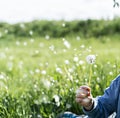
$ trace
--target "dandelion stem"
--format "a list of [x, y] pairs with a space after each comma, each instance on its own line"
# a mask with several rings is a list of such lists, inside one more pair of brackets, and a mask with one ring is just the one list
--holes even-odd
[[90, 73], [89, 77], [88, 86], [91, 86], [91, 82], [92, 72], [92, 65], [90, 65]]

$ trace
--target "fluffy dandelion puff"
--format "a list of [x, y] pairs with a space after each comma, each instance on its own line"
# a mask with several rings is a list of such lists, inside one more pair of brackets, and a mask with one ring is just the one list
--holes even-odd
[[96, 56], [94, 55], [89, 55], [86, 57], [86, 62], [87, 60], [88, 64], [93, 64], [95, 61], [96, 60]]

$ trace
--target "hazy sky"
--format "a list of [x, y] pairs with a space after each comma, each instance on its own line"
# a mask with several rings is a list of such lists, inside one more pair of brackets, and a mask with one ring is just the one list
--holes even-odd
[[[11, 23], [14, 23], [24, 21], [30, 21], [36, 19], [41, 19], [58, 20], [62, 19], [66, 20], [83, 19], [93, 18], [97, 19], [102, 18], [112, 18], [115, 16], [120, 16], [120, 8], [113, 8], [113, 4], [114, 4], [113, 0], [0, 0], [0, 22], [3, 21]], [[117, 1], [120, 3], [120, 0]]]

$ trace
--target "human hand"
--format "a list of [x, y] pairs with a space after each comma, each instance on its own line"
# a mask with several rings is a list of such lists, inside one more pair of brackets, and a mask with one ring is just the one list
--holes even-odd
[[76, 102], [80, 104], [82, 106], [87, 110], [91, 110], [93, 106], [93, 98], [91, 92], [90, 87], [83, 85], [84, 86], [80, 86], [80, 87], [76, 92]]

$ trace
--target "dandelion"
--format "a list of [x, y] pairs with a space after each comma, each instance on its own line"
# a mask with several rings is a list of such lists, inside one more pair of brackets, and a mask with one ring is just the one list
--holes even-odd
[[62, 73], [62, 69], [58, 67], [56, 68], [56, 72], [60, 73], [61, 75]]
[[18, 41], [16, 41], [16, 45], [19, 46], [20, 44], [20, 42]]
[[67, 25], [64, 23], [63, 22], [62, 27], [65, 27]]
[[6, 29], [4, 31], [6, 35], [8, 32], [8, 30]]
[[79, 59], [76, 55], [73, 60], [75, 61], [73, 62], [78, 62], [79, 60]]
[[46, 70], [42, 70], [41, 73], [42, 75], [46, 75], [47, 71], [46, 73]]
[[0, 39], [2, 37], [2, 33], [0, 31]]
[[89, 55], [86, 57], [86, 61], [89, 63], [87, 64], [93, 64], [95, 62], [96, 56], [94, 55]]
[[27, 46], [27, 42], [24, 42], [23, 45], [26, 46]]
[[69, 49], [71, 46], [69, 42], [67, 40], [63, 39], [63, 43], [65, 47]]
[[113, 75], [113, 72], [109, 72], [109, 75]]
[[31, 29], [29, 32], [30, 35], [33, 35], [33, 31]]
[[96, 56], [94, 55], [89, 55], [86, 57], [86, 62], [87, 60], [88, 64], [90, 64], [90, 72], [88, 84], [90, 87], [90, 83], [92, 74], [92, 65], [95, 61], [96, 60]]
[[84, 63], [83, 59], [82, 61], [81, 59], [79, 62], [80, 65], [83, 65]]
[[45, 37], [46, 40], [49, 40], [50, 38], [49, 34], [48, 36], [47, 34]]
[[83, 49], [84, 47], [85, 49], [85, 45], [84, 45], [79, 46]]
[[34, 41], [33, 37], [32, 39], [31, 37], [30, 42], [33, 43]]
[[69, 64], [69, 60], [65, 60], [64, 64], [65, 63], [67, 66]]
[[80, 38], [79, 35], [78, 37], [77, 35], [76, 40], [78, 40], [79, 42]]

